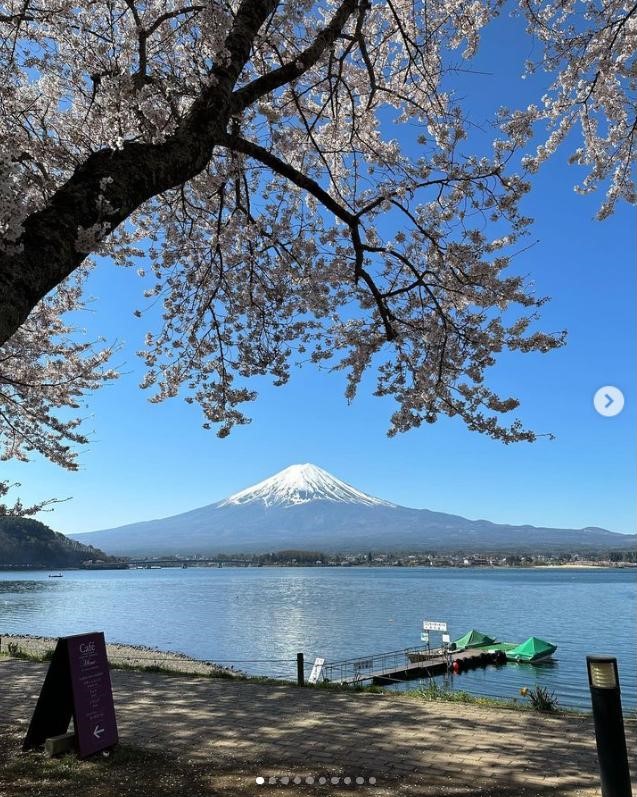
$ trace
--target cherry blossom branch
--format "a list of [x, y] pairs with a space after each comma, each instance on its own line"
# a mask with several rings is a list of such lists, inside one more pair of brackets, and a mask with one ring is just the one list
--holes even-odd
[[237, 152], [241, 152], [261, 162], [302, 189], [308, 192], [318, 199], [326, 209], [330, 211], [349, 227], [355, 258], [354, 282], [361, 279], [366, 283], [375, 301], [384, 325], [387, 341], [393, 340], [396, 335], [392, 322], [392, 314], [373, 279], [363, 266], [364, 258], [359, 226], [361, 213], [353, 214], [330, 196], [318, 183], [279, 158], [264, 148], [237, 135], [228, 134], [219, 139], [219, 144]]
[[232, 113], [237, 113], [254, 103], [257, 99], [283, 86], [287, 85], [300, 76], [317, 63], [326, 50], [335, 42], [340, 35], [344, 26], [357, 8], [358, 0], [344, 0], [334, 14], [330, 23], [317, 34], [312, 44], [304, 50], [291, 61], [259, 78], [234, 92], [232, 108]]
[[61, 503], [71, 499], [68, 498], [64, 499], [46, 499], [29, 506], [22, 503], [20, 499], [16, 499], [15, 503], [12, 505], [5, 504], [2, 500], [12, 488], [18, 488], [22, 485], [18, 482], [12, 483], [5, 481], [0, 481], [0, 517], [27, 517], [32, 516], [42, 511], [53, 511], [49, 507], [54, 504]]
[[195, 5], [187, 6], [163, 13], [155, 19], [153, 23], [146, 27], [142, 24], [141, 17], [135, 5], [134, 0], [124, 0], [127, 6], [130, 10], [135, 22], [137, 32], [139, 49], [138, 64], [138, 69], [134, 76], [140, 82], [150, 79], [147, 73], [147, 41], [152, 35], [163, 23], [176, 18], [182, 15], [193, 13], [197, 13], [205, 9], [205, 5]]

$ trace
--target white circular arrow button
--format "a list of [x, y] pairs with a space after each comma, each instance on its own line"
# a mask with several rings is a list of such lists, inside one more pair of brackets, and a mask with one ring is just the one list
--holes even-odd
[[612, 417], [618, 415], [622, 410], [624, 406], [624, 397], [622, 392], [617, 387], [611, 386], [605, 386], [598, 389], [595, 394], [593, 401], [596, 411], [600, 414], [606, 417]]

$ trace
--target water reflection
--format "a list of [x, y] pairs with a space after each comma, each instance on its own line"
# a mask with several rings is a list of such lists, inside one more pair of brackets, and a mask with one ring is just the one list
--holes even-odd
[[305, 568], [294, 569], [192, 568], [130, 571], [66, 571], [63, 579], [48, 579], [48, 573], [0, 573], [0, 631], [55, 636], [99, 629], [106, 631], [107, 639], [183, 651], [199, 658], [228, 662], [255, 674], [295, 674], [295, 653], [303, 651], [309, 663], [318, 655], [333, 660], [357, 657], [418, 645], [422, 618], [446, 620], [454, 639], [473, 627], [507, 641], [521, 642], [533, 634], [558, 644], [556, 660], [536, 666], [522, 664], [471, 670], [453, 677], [454, 688], [496, 696], [517, 697], [520, 688], [541, 685], [555, 691], [563, 705], [590, 707], [585, 664], [586, 653], [609, 652], [618, 656], [624, 706], [637, 706], [635, 662], [636, 617], [636, 572], [616, 570], [586, 571], [501, 570]]
[[0, 595], [6, 593], [20, 594], [21, 593], [44, 592], [50, 591], [51, 586], [42, 581], [27, 581], [21, 580], [5, 581], [0, 578]]

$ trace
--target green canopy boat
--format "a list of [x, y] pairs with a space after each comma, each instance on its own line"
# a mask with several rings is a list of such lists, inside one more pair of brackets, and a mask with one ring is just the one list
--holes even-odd
[[496, 643], [495, 639], [482, 633], [476, 629], [472, 629], [464, 635], [454, 642], [455, 649], [459, 651], [469, 648], [486, 647]]
[[536, 637], [532, 636], [518, 646], [506, 651], [506, 656], [509, 661], [534, 663], [551, 657], [557, 648], [557, 646]]

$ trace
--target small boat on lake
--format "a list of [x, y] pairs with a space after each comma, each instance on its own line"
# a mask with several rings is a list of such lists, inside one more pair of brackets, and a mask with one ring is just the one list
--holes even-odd
[[516, 662], [534, 663], [543, 661], [551, 657], [558, 647], [554, 644], [531, 635], [524, 643], [501, 642], [475, 629], [473, 629], [457, 640], [450, 646], [450, 650], [460, 652], [474, 649], [483, 650], [489, 653], [505, 652], [507, 661]]
[[517, 662], [536, 663], [547, 659], [551, 657], [558, 646], [533, 636], [517, 646], [506, 651], [507, 660]]
[[475, 629], [471, 629], [471, 630], [455, 641], [452, 645], [452, 650], [461, 651], [470, 648], [478, 648], [487, 647], [494, 644], [498, 644], [495, 639]]
[[58, 574], [49, 574], [48, 578], [62, 578], [64, 574], [60, 573], [56, 573]]

